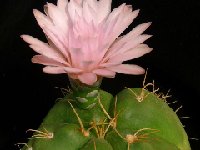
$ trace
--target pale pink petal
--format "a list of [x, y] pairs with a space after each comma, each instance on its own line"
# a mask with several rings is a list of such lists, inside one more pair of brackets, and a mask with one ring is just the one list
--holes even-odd
[[100, 29], [101, 32], [99, 34], [99, 43], [103, 43], [98, 45], [100, 45], [99, 54], [99, 58], [101, 58], [101, 60], [106, 53], [109, 47], [117, 37], [116, 36], [113, 30], [113, 28], [116, 24], [118, 20], [120, 14], [123, 10], [123, 9], [125, 6], [125, 4], [120, 5], [117, 9], [116, 7], [109, 15], [105, 22]]
[[109, 78], [114, 78], [116, 73], [112, 71], [105, 69], [97, 69], [92, 72], [96, 74], [97, 74], [97, 75]]
[[75, 16], [77, 16], [74, 14], [78, 13], [77, 14], [82, 17], [82, 5], [81, 7], [82, 3], [83, 2], [79, 3], [79, 0], [70, 0], [70, 2], [68, 4], [68, 10], [67, 8], [70, 17], [73, 22], [75, 21], [73, 20], [77, 20]]
[[122, 40], [121, 38], [121, 41], [118, 42], [124, 42], [129, 41], [129, 40], [134, 38], [140, 35], [148, 28], [149, 28], [149, 27], [151, 24], [151, 22], [147, 22], [149, 23], [143, 23], [134, 28], [133, 29], [133, 30], [124, 36]]
[[[113, 9], [113, 10], [109, 15], [107, 19], [103, 25], [102, 31], [105, 35], [104, 34], [104, 38], [109, 38], [107, 37], [111, 38], [108, 36], [112, 36], [110, 35], [113, 31], [113, 28], [116, 24], [121, 13], [122, 13], [123, 9], [125, 6], [125, 4], [120, 5], [118, 8]], [[113, 36], [111, 40], [110, 38], [111, 42], [113, 40]], [[114, 38], [116, 38], [115, 36]]]
[[127, 27], [128, 29], [128, 27], [138, 15], [139, 11], [140, 10], [136, 10], [132, 12], [130, 12], [130, 8], [127, 7], [129, 6], [125, 6], [124, 11], [119, 17], [118, 20], [113, 28], [112, 35], [111, 39], [113, 40], [117, 38]]
[[51, 25], [52, 27], [53, 24], [49, 17], [48, 17], [36, 9], [33, 9], [33, 13], [38, 23], [41, 28], [44, 28], [44, 26], [49, 25]]
[[82, 49], [78, 48], [71, 48], [70, 50], [71, 60], [71, 64], [76, 67], [81, 68], [85, 69], [82, 67], [82, 62], [81, 64], [83, 54]]
[[58, 8], [64, 12], [66, 12], [66, 8], [68, 4], [68, 0], [58, 0], [57, 3]]
[[119, 64], [121, 65], [110, 67], [107, 68], [107, 69], [115, 72], [127, 74], [132, 74], [136, 75], [143, 74], [145, 72], [143, 68], [142, 68], [137, 65], [123, 64]]
[[152, 37], [152, 35], [148, 35], [145, 34], [141, 35], [140, 35], [134, 39], [131, 40], [124, 44], [120, 49], [116, 49], [115, 46], [115, 44], [113, 44], [113, 46], [109, 49], [111, 49], [110, 52], [106, 57], [107, 58], [111, 58], [117, 56], [115, 55], [119, 55], [125, 53], [127, 51], [136, 47], [140, 44], [143, 43], [143, 42], [151, 37]]
[[46, 66], [48, 67], [44, 67], [43, 70], [44, 73], [55, 74], [59, 74], [66, 73], [66, 72], [63, 67], [58, 67], [50, 66]]
[[134, 39], [127, 42], [124, 46], [122, 46], [124, 47], [119, 50], [118, 51], [116, 54], [123, 53], [128, 50], [132, 48], [134, 48], [141, 44], [148, 39], [152, 37], [152, 35], [151, 35], [144, 34], [140, 35]]
[[71, 30], [71, 35], [68, 36], [70, 36], [74, 35], [74, 37], [79, 38], [81, 37], [84, 38], [89, 36], [89, 28], [90, 30], [89, 24], [85, 19], [80, 17], [76, 12], [75, 15], [76, 17], [74, 18], [78, 19], [74, 21], [73, 26], [73, 30]]
[[126, 4], [124, 3], [122, 4], [118, 7], [113, 9], [113, 10], [109, 15], [107, 21], [106, 19], [106, 23], [112, 22], [112, 20], [114, 20], [121, 12], [122, 14], [123, 8], [124, 8]]
[[85, 73], [78, 75], [78, 79], [83, 83], [84, 83], [88, 85], [93, 85], [97, 80], [97, 75], [93, 73]]
[[[65, 42], [68, 45], [66, 36], [63, 35], [63, 32], [58, 29], [58, 27], [54, 26], [52, 22], [49, 18], [49, 17], [46, 16], [37, 10], [35, 9], [34, 8], [33, 12], [36, 19], [38, 23], [45, 33], [57, 47], [65, 56], [65, 57], [69, 57], [68, 56], [66, 49], [63, 45], [63, 43], [59, 42], [60, 41], [58, 40]], [[58, 36], [55, 35], [60, 35]], [[59, 40], [58, 39], [59, 37]]]
[[98, 5], [98, 23], [99, 23], [105, 19], [109, 14], [111, 11], [111, 6], [112, 0], [99, 0]]
[[89, 39], [88, 37], [89, 48], [92, 52], [92, 56], [95, 58], [96, 57], [98, 57], [99, 53], [99, 49], [98, 51], [99, 46], [98, 37], [90, 37]]
[[84, 8], [84, 3], [88, 3], [86, 4], [90, 6], [89, 7], [93, 9], [95, 12], [98, 8], [98, 1], [94, 0], [84, 0], [83, 2], [83, 6]]
[[97, 18], [94, 17], [96, 17], [95, 14], [96, 12], [92, 9], [94, 8], [89, 5], [96, 5], [96, 2], [93, 0], [92, 1], [94, 1], [92, 3], [88, 3], [87, 1], [91, 1], [91, 0], [87, 0], [83, 1], [83, 16], [85, 20], [89, 23]]
[[83, 70], [76, 68], [68, 67], [64, 67], [64, 69], [67, 73], [71, 73], [76, 74], [84, 72], [83, 71]]
[[52, 20], [55, 26], [56, 26], [63, 32], [65, 32], [62, 34], [67, 34], [68, 32], [68, 17], [66, 13], [64, 13], [57, 7], [51, 3], [49, 3], [47, 4], [48, 8], [48, 14], [49, 16]]
[[106, 63], [102, 63], [98, 66], [102, 67], [106, 67], [104, 68], [115, 66], [121, 64], [121, 61], [120, 63], [116, 63], [115, 61], [115, 63], [111, 62], [104, 62]]
[[[104, 24], [107, 29], [105, 32], [104, 39], [106, 41], [110, 44], [108, 45], [112, 44], [117, 37], [128, 27], [137, 16], [139, 12], [139, 10], [136, 10], [132, 12], [132, 8], [131, 7], [124, 4], [123, 4], [117, 8], [115, 12], [113, 9], [113, 11], [109, 16], [106, 23]], [[107, 25], [108, 20], [110, 23]]]
[[81, 39], [80, 41], [82, 44], [82, 48], [81, 48], [83, 53], [82, 58], [80, 60], [83, 62], [98, 62], [98, 60], [100, 53], [98, 51], [98, 44], [95, 39], [96, 38], [89, 37], [86, 39]]
[[[119, 47], [120, 47], [129, 41], [134, 39], [138, 36], [142, 34], [151, 24], [151, 22], [147, 23], [145, 23], [141, 24], [136, 27], [130, 32], [124, 36], [119, 37], [118, 40], [117, 39], [112, 47], [113, 50], [119, 49]], [[113, 52], [115, 52], [114, 50]]]
[[83, 0], [73, 0], [80, 5], [82, 5]]
[[148, 47], [149, 46], [143, 47], [139, 46], [137, 47], [132, 49], [125, 52], [126, 53], [120, 54], [115, 56], [108, 60], [110, 61], [107, 62], [121, 62], [129, 60], [140, 57], [147, 53], [151, 52], [153, 49]]
[[43, 70], [45, 73], [55, 74], [64, 73], [68, 73], [75, 74], [83, 72], [82, 71], [82, 70], [75, 68], [66, 67], [56, 66], [46, 66], [48, 67], [44, 67]]
[[25, 35], [21, 35], [21, 38], [26, 42], [30, 44], [30, 47], [38, 53], [43, 55], [49, 58], [51, 58], [61, 63], [66, 64], [66, 62], [63, 57], [62, 54], [61, 54], [57, 51], [53, 49], [50, 47], [49, 46], [47, 43], [44, 43], [36, 38], [31, 37], [33, 36]]
[[128, 29], [128, 27], [138, 15], [139, 11], [140, 10], [131, 11], [129, 11], [133, 9], [132, 8], [128, 8], [128, 6], [126, 6], [125, 9], [125, 11], [123, 15], [121, 15], [118, 21], [118, 23], [116, 23], [116, 25], [113, 30], [115, 31], [112, 31], [117, 33], [117, 38], [127, 27]]
[[67, 46], [68, 42], [67, 44], [67, 38], [66, 40], [64, 36], [62, 36], [63, 34], [64, 33], [59, 30], [55, 28], [57, 27], [45, 26], [45, 28], [43, 29], [48, 38], [50, 39], [57, 48], [65, 57], [66, 58], [70, 59], [69, 58], [69, 56]]
[[61, 63], [60, 63], [57, 61], [42, 55], [35, 55], [34, 57], [33, 55], [32, 61], [33, 63], [44, 64], [42, 65], [56, 66], [63, 66], [64, 68], [65, 65]]

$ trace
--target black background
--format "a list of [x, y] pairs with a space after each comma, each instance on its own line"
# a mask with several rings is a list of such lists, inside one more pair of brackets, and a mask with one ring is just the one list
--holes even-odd
[[[138, 59], [128, 62], [138, 64], [148, 70], [147, 82], [155, 80], [156, 86], [160, 87], [160, 91], [166, 93], [170, 88], [172, 97], [169, 102], [178, 100], [177, 104], [169, 105], [175, 110], [182, 105], [184, 107], [176, 113], [181, 117], [189, 116], [191, 119], [181, 119], [189, 136], [192, 150], [200, 150], [200, 142], [191, 138], [200, 138], [199, 122], [200, 108], [199, 102], [200, 100], [200, 52], [200, 0], [123, 0], [119, 1], [113, 0], [113, 8], [124, 2], [133, 5], [134, 9], [141, 9], [140, 13], [138, 17], [124, 33], [128, 32], [135, 26], [140, 23], [152, 21], [151, 27], [145, 32], [154, 36], [146, 42], [149, 46], [154, 48], [154, 51]], [[59, 88], [67, 88], [69, 85], [68, 80], [66, 75], [50, 75], [42, 73], [42, 65], [32, 64], [30, 60], [35, 53], [29, 48], [27, 44], [20, 39], [20, 34], [29, 34], [42, 40], [46, 40], [41, 30], [38, 26], [32, 13], [32, 9], [36, 8], [42, 11], [42, 7], [47, 2], [44, 0], [9, 0], [0, 2], [1, 17], [0, 24], [0, 117], [0, 150], [13, 150], [16, 148], [13, 143], [26, 142], [26, 138], [30, 136], [25, 131], [30, 128], [37, 129], [43, 118], [54, 103], [56, 98], [63, 96]], [[136, 76], [118, 74], [115, 79], [104, 79], [102, 85], [103, 89], [115, 94], [125, 87], [141, 87], [144, 75]], [[56, 1], [47, 1], [51, 3]]]

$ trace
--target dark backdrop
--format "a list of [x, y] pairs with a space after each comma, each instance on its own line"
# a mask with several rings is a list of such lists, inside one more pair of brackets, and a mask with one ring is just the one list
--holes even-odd
[[[184, 107], [178, 111], [178, 116], [183, 117], [187, 116], [191, 119], [181, 119], [189, 136], [191, 144], [193, 150], [200, 150], [200, 142], [191, 138], [200, 138], [199, 122], [200, 108], [199, 102], [200, 88], [200, 66], [199, 62], [200, 40], [200, 0], [142, 0], [121, 0], [119, 1], [113, 0], [113, 8], [124, 2], [133, 5], [134, 9], [141, 8], [140, 15], [125, 33], [129, 31], [136, 25], [143, 22], [153, 22], [152, 26], [145, 32], [154, 35], [147, 43], [154, 48], [154, 51], [136, 60], [130, 61], [130, 63], [135, 63], [145, 68], [148, 68], [148, 75], [147, 82], [155, 80], [156, 86], [160, 88], [162, 92], [166, 93], [170, 88], [172, 97], [168, 101], [179, 101], [175, 104], [170, 106], [175, 110], [182, 105]], [[42, 11], [42, 6], [47, 2], [44, 0], [7, 0], [0, 3], [1, 16], [0, 27], [0, 106], [0, 150], [15, 150], [14, 143], [22, 142], [26, 142], [26, 138], [30, 136], [25, 131], [30, 128], [37, 129], [43, 118], [54, 103], [56, 98], [63, 96], [59, 88], [67, 88], [69, 85], [68, 80], [66, 75], [53, 75], [43, 74], [41, 65], [32, 64], [30, 60], [35, 53], [19, 38], [20, 34], [29, 34], [44, 40], [45, 38], [41, 30], [38, 26], [32, 14], [32, 9], [36, 8]], [[118, 74], [115, 79], [104, 79], [102, 86], [103, 89], [115, 94], [125, 87], [141, 87], [144, 76], [135, 76]]]

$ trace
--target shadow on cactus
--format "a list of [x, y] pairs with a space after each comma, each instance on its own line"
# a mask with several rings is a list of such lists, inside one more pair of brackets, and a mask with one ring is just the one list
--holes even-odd
[[[136, 65], [130, 64], [123, 64], [125, 61], [140, 57], [147, 53], [151, 52], [152, 48], [150, 48], [143, 42], [152, 36], [143, 33], [152, 23], [144, 23], [139, 25], [125, 35], [120, 36], [138, 15], [139, 10], [133, 11], [130, 5], [123, 4], [111, 11], [111, 0], [58, 0], [57, 5], [50, 3], [44, 6], [45, 15], [37, 10], [33, 11], [35, 18], [45, 34], [47, 38], [47, 44], [41, 41], [28, 35], [21, 36], [35, 52], [40, 53], [32, 58], [32, 62], [45, 65], [43, 69], [44, 73], [57, 74], [63, 73], [69, 77], [71, 88], [63, 98], [58, 99], [52, 109], [50, 110], [38, 129], [27, 130], [34, 133], [27, 143], [23, 146], [22, 150], [92, 150], [152, 150], [190, 150], [187, 134], [175, 112], [170, 108], [166, 102], [167, 95], [159, 94], [153, 83], [146, 84], [144, 79], [143, 88], [126, 88], [115, 96], [101, 89], [100, 86], [103, 78], [114, 78], [116, 73], [120, 73], [137, 75], [145, 73], [144, 69]], [[147, 90], [150, 85], [153, 90]]]

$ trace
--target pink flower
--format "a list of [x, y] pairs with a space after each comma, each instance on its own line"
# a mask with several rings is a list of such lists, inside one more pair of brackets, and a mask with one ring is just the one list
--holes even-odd
[[101, 77], [114, 78], [116, 73], [135, 74], [135, 75], [144, 73], [144, 69], [136, 65], [122, 64], [123, 62], [131, 59], [140, 57], [145, 54], [150, 52], [153, 49], [142, 43], [152, 36], [143, 33], [150, 25], [152, 23], [144, 23], [139, 25], [126, 35], [119, 37], [122, 32], [127, 28], [138, 15], [139, 10], [132, 11], [132, 7], [129, 5], [123, 4], [116, 8], [111, 13], [111, 4], [112, 0], [71, 0], [69, 3], [68, 0], [58, 0], [57, 6], [51, 3], [47, 3], [44, 8], [45, 14], [42, 13], [37, 10], [33, 10], [34, 15], [39, 25], [47, 37], [49, 43], [45, 43], [28, 35], [22, 35], [23, 40], [30, 44], [30, 46], [35, 52], [40, 53], [32, 58], [32, 62], [35, 63], [46, 65], [43, 69], [44, 73], [57, 74], [64, 73], [68, 74], [70, 78], [77, 79], [81, 82], [88, 85], [92, 85]]

